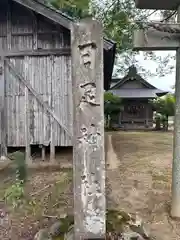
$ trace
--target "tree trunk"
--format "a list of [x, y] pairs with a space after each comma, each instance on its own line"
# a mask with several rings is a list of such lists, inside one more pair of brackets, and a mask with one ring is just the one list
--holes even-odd
[[169, 127], [168, 120], [168, 114], [166, 117], [167, 121], [166, 119], [166, 131], [168, 131], [168, 125]]
[[110, 129], [111, 122], [111, 118], [109, 114], [107, 120], [107, 128]]
[[163, 121], [163, 129], [164, 131], [168, 131], [168, 116], [166, 114], [166, 117]]
[[160, 123], [160, 119], [158, 119], [160, 118], [156, 119], [156, 126], [155, 128], [158, 132], [161, 128]]
[[105, 122], [105, 128], [109, 127], [108, 126], [108, 114], [104, 114]]
[[109, 115], [109, 129], [112, 129], [112, 124], [113, 120], [112, 122], [112, 117], [113, 116]]

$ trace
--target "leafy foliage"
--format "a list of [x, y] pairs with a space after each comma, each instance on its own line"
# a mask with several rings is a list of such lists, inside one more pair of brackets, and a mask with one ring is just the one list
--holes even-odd
[[4, 196], [6, 202], [11, 205], [15, 208], [19, 206], [22, 202], [22, 200], [24, 196], [24, 184], [26, 180], [27, 176], [27, 168], [25, 160], [25, 154], [19, 151], [13, 153], [8, 156], [10, 159], [14, 161], [16, 177], [15, 181], [10, 187], [6, 189]]
[[17, 179], [21, 181], [26, 181], [27, 175], [27, 168], [25, 158], [25, 153], [19, 151], [15, 151], [17, 152], [14, 152], [8, 156], [9, 158], [13, 160], [15, 164], [15, 168]]
[[24, 184], [26, 180], [27, 176], [27, 169], [25, 159], [25, 154], [19, 151], [18, 151], [8, 155], [9, 159], [13, 160], [14, 162], [16, 177], [15, 181], [11, 186], [6, 189], [4, 196], [5, 201], [9, 204], [12, 205], [13, 208], [17, 208], [23, 202], [24, 194]]
[[104, 95], [104, 111], [105, 119], [107, 124], [106, 124], [108, 128], [111, 128], [113, 118], [115, 117], [113, 116], [118, 116], [118, 113], [123, 110], [122, 100], [121, 100], [119, 96], [113, 95], [113, 93], [107, 92]]
[[175, 98], [173, 94], [167, 94], [166, 96], [157, 98], [157, 99], [151, 101], [153, 108], [156, 112], [155, 120], [156, 122], [156, 129], [159, 130], [160, 130], [160, 126], [162, 122], [163, 125], [163, 129], [165, 130], [168, 130], [168, 117], [170, 116], [174, 116], [175, 112]]
[[156, 112], [166, 116], [174, 116], [175, 110], [175, 98], [173, 94], [168, 94], [164, 97], [160, 97], [152, 101], [152, 103], [153, 107]]
[[160, 55], [158, 56], [152, 51], [143, 53], [145, 59], [154, 61], [159, 65], [156, 69], [155, 73], [140, 66], [136, 57], [138, 53], [133, 51], [132, 50], [132, 36], [133, 30], [137, 29], [142, 27], [143, 23], [148, 21], [152, 14], [156, 13], [161, 19], [168, 20], [175, 17], [175, 13], [171, 11], [157, 11], [136, 9], [134, 0], [105, 0], [101, 1], [95, 0], [46, 0], [48, 4], [50, 4], [57, 9], [59, 9], [74, 18], [79, 19], [91, 15], [102, 23], [104, 28], [104, 32], [105, 36], [113, 40], [117, 43], [117, 49], [116, 62], [115, 75], [124, 75], [128, 69], [130, 65], [135, 65], [138, 69], [145, 76], [159, 76], [161, 77], [166, 75], [173, 71], [174, 67], [170, 61], [175, 57], [168, 54], [164, 57]]
[[114, 95], [113, 93], [107, 92], [104, 95], [104, 111], [106, 115], [112, 115], [114, 112], [115, 114], [121, 111], [119, 110], [122, 110], [122, 102], [119, 96]]
[[111, 209], [107, 211], [106, 216], [108, 221], [107, 222], [107, 231], [110, 232], [114, 232], [116, 231], [123, 232], [123, 228], [126, 223], [131, 220], [131, 216], [128, 214], [122, 211], [118, 211], [113, 209]]
[[4, 196], [5, 200], [8, 204], [12, 205], [14, 209], [15, 208], [18, 207], [21, 202], [22, 198], [24, 197], [24, 193], [23, 182], [17, 179], [16, 178], [16, 182], [10, 186], [10, 187], [6, 189]]
[[88, 15], [89, 9], [90, 0], [49, 0], [49, 3], [54, 7], [57, 9], [59, 9], [63, 12], [66, 13], [73, 18], [79, 19], [84, 17]]

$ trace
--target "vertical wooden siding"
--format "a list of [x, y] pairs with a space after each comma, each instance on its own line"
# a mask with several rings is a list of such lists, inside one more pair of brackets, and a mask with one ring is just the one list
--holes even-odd
[[[44, 17], [36, 14], [22, 6], [9, 0], [10, 3], [10, 7], [8, 7], [8, 0], [1, 0], [0, 3], [0, 47], [5, 51], [8, 47], [7, 42], [8, 38], [8, 34], [10, 34], [10, 47], [12, 50], [16, 50], [35, 49], [35, 45], [37, 49], [52, 49], [52, 48], [56, 49], [63, 46], [70, 46], [70, 32], [66, 29], [58, 25], [54, 24]], [[37, 39], [37, 43], [35, 42]], [[10, 11], [10, 13], [7, 12]]]
[[[55, 56], [34, 56], [14, 57], [10, 59], [19, 72], [22, 74], [43, 99], [43, 101], [48, 103], [53, 109], [56, 114], [70, 130], [72, 127], [72, 97], [71, 64], [71, 56]], [[44, 49], [57, 49], [64, 46], [69, 46], [70, 42], [69, 32], [62, 27], [56, 25], [41, 16], [37, 15], [16, 3], [12, 2], [10, 15], [8, 12], [8, 8], [7, 1], [3, 0], [0, 3], [0, 47], [4, 50], [17, 50]], [[25, 86], [6, 68], [6, 92], [5, 92], [7, 104], [8, 142], [8, 146], [25, 146]], [[50, 116], [37, 101], [34, 96], [30, 93], [29, 99], [30, 115], [30, 144], [40, 144], [47, 145], [50, 143], [51, 131], [51, 118]], [[71, 146], [71, 140], [62, 128], [61, 128], [55, 120], [54, 129], [54, 141], [56, 146]], [[26, 69], [24, 65], [28, 66]]]
[[[48, 103], [48, 104], [56, 114], [69, 129], [72, 129], [72, 103], [71, 97], [72, 91], [71, 86], [70, 57], [64, 56], [50, 56], [46, 57], [30, 57], [11, 59], [11, 61], [21, 72], [24, 76], [27, 76], [27, 80], [31, 85], [40, 95], [44, 102]], [[25, 126], [25, 102], [24, 85], [7, 69], [6, 69], [8, 77], [6, 80], [6, 98], [8, 109], [7, 108], [8, 124], [8, 146], [24, 146], [25, 142], [25, 136], [24, 132]], [[50, 143], [51, 129], [50, 120], [51, 116], [46, 112], [44, 112], [43, 107], [38, 102], [34, 96], [30, 93], [29, 95], [30, 117], [30, 130], [31, 144], [40, 144], [47, 145]], [[56, 146], [71, 146], [71, 140], [64, 130], [60, 128], [58, 123], [55, 120], [54, 133], [54, 141]], [[25, 72], [25, 68], [24, 66], [25, 60], [28, 65], [27, 72]], [[63, 80], [67, 78], [67, 82]]]

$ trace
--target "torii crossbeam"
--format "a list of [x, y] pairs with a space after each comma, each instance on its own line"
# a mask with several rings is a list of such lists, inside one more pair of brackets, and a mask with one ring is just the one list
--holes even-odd
[[174, 128], [174, 140], [173, 159], [172, 182], [172, 194], [171, 215], [176, 218], [180, 218], [180, 0], [158, 0], [160, 1], [154, 0], [135, 0], [137, 8], [151, 9], [164, 10], [178, 10], [178, 16], [177, 23], [175, 24], [150, 23], [147, 30], [139, 30], [134, 32], [134, 49], [137, 50], [147, 51], [152, 50], [176, 50], [176, 90], [175, 94], [176, 98], [175, 117]]

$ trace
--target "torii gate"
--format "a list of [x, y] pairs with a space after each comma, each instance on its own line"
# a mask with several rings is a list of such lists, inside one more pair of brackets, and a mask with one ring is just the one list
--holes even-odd
[[154, 23], [148, 24], [148, 30], [139, 30], [134, 32], [134, 49], [137, 50], [147, 51], [148, 50], [176, 50], [176, 90], [175, 94], [176, 98], [175, 117], [174, 130], [175, 128], [174, 135], [174, 141], [173, 160], [172, 183], [172, 196], [171, 213], [172, 217], [180, 218], [180, 0], [135, 0], [136, 6], [141, 9], [146, 9], [169, 10], [177, 10], [178, 14], [177, 23], [175, 24], [166, 24], [158, 23], [160, 24]]

